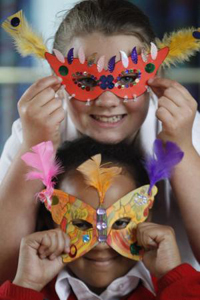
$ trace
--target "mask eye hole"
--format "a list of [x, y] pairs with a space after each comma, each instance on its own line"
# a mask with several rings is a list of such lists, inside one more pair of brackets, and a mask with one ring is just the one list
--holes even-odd
[[125, 218], [121, 218], [116, 221], [115, 222], [112, 226], [112, 229], [118, 230], [126, 228], [129, 223], [130, 223], [131, 219], [126, 217]]
[[72, 224], [78, 228], [79, 229], [83, 231], [89, 230], [89, 229], [93, 228], [92, 224], [84, 220], [80, 219], [74, 219], [72, 222]]

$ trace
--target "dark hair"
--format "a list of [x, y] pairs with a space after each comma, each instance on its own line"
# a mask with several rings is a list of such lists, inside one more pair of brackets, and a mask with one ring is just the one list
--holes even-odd
[[[102, 158], [102, 163], [110, 162], [125, 168], [127, 172], [131, 175], [137, 187], [147, 184], [149, 184], [149, 179], [146, 171], [143, 164], [142, 159], [143, 161], [142, 153], [137, 145], [129, 144], [123, 141], [117, 144], [107, 144], [99, 142], [90, 138], [90, 137], [85, 136], [78, 139], [71, 141], [65, 141], [58, 150], [56, 156], [58, 161], [60, 162], [64, 169], [64, 173], [58, 176], [57, 181], [55, 188], [59, 189], [59, 186], [63, 179], [70, 171], [75, 169], [84, 162], [89, 159], [93, 156], [97, 154], [101, 154]], [[47, 230], [55, 227], [51, 216], [42, 203], [39, 209], [37, 223], [36, 227], [36, 231]]]
[[74, 6], [67, 14], [59, 27], [55, 36], [54, 47], [59, 50], [65, 55], [69, 49], [67, 48], [73, 37], [87, 35], [95, 32], [99, 32], [107, 36], [119, 34], [131, 35], [135, 35], [143, 42], [148, 44], [156, 38], [148, 18], [137, 6], [126, 0], [84, 0]]
[[57, 151], [57, 158], [61, 163], [64, 168], [65, 172], [58, 177], [58, 186], [63, 177], [70, 171], [75, 169], [84, 162], [89, 159], [93, 156], [97, 154], [101, 154], [102, 158], [102, 163], [111, 162], [120, 166], [123, 166], [133, 178], [136, 183], [137, 187], [149, 183], [149, 179], [146, 171], [143, 164], [142, 159], [143, 161], [142, 153], [139, 149], [139, 147], [133, 147], [133, 145], [123, 141], [119, 143], [115, 144], [107, 144], [96, 141], [89, 137], [84, 137], [71, 141], [65, 141]]

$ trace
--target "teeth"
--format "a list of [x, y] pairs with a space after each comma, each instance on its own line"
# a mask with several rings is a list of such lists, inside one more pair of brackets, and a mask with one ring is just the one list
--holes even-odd
[[94, 116], [95, 119], [100, 121], [103, 122], [110, 123], [114, 123], [120, 121], [122, 119], [122, 115], [118, 115], [120, 116], [105, 117], [101, 116]]

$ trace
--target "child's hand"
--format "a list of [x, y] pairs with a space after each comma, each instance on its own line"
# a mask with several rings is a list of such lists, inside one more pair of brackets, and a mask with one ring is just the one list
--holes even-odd
[[28, 88], [21, 98], [18, 104], [18, 108], [20, 117], [22, 122], [23, 134], [23, 143], [28, 149], [37, 144], [43, 141], [51, 140], [56, 148], [60, 144], [60, 124], [64, 118], [65, 114], [62, 105], [62, 100], [54, 97], [57, 90], [61, 87], [60, 79], [54, 76], [50, 76], [45, 78], [41, 79]]
[[41, 291], [45, 285], [49, 283], [58, 273], [64, 266], [62, 260], [61, 253], [69, 253], [69, 246], [70, 242], [68, 236], [60, 229], [56, 229], [52, 230], [34, 233], [22, 239], [20, 250], [18, 266], [17, 273], [13, 282], [15, 284], [24, 287], [32, 289], [37, 291]]
[[187, 89], [177, 82], [164, 78], [155, 77], [154, 79], [148, 81], [149, 85], [158, 98], [158, 108], [156, 114], [157, 118], [162, 122], [162, 130], [158, 137], [164, 141], [170, 140], [171, 141], [176, 142], [183, 151], [188, 148], [192, 147], [192, 128], [197, 108], [197, 103], [195, 100], [187, 90]]
[[176, 241], [174, 232], [171, 227], [147, 222], [145, 222], [138, 225], [137, 230], [137, 241], [138, 245], [144, 247], [145, 251], [143, 258], [143, 262], [147, 268], [150, 272], [152, 274], [158, 278], [162, 277], [168, 272], [177, 266], [181, 264], [181, 260], [179, 250]]

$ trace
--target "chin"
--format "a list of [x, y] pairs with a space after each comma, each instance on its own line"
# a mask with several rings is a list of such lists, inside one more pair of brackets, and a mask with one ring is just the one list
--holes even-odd
[[116, 144], [121, 142], [127, 138], [125, 136], [121, 136], [116, 134], [110, 134], [107, 132], [104, 134], [95, 135], [91, 135], [89, 136], [99, 142], [107, 144]]

